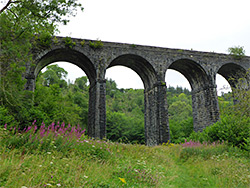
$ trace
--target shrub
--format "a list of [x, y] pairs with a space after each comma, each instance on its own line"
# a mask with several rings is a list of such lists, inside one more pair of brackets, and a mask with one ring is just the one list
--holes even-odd
[[11, 115], [8, 110], [4, 107], [0, 106], [0, 127], [2, 127], [6, 124], [7, 125], [8, 123], [8, 126], [13, 126], [17, 124], [17, 122], [15, 120], [14, 116]]
[[75, 41], [74, 43], [70, 37], [65, 37], [64, 40], [65, 46], [71, 48], [72, 48], [76, 45]]
[[236, 146], [242, 148], [246, 148], [247, 140], [246, 140], [250, 135], [250, 118], [245, 116], [244, 117], [236, 116], [232, 114], [230, 115], [223, 116], [221, 120], [212, 125], [208, 127], [202, 132], [196, 133], [192, 133], [190, 137], [188, 138], [198, 141], [203, 142], [207, 142], [226, 141], [229, 145]]
[[240, 59], [245, 56], [245, 52], [244, 47], [240, 46], [236, 46], [228, 48], [228, 50], [229, 54], [233, 56], [234, 58], [239, 59]]
[[44, 32], [46, 33], [41, 33], [43, 34], [39, 35], [38, 40], [38, 44], [42, 46], [43, 47], [50, 47], [52, 43], [52, 38], [51, 34]]
[[89, 46], [94, 49], [99, 49], [103, 47], [103, 44], [101, 40], [97, 40], [95, 41], [91, 42], [93, 41], [89, 41]]

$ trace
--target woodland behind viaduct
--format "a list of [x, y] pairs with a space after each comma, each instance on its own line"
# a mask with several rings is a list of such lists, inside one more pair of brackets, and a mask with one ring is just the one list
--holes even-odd
[[215, 78], [217, 73], [223, 76], [229, 83], [231, 87], [235, 87], [235, 81], [229, 78], [239, 78], [241, 74], [245, 74], [250, 67], [250, 57], [244, 57], [240, 59], [236, 59], [230, 55], [186, 50], [164, 48], [129, 44], [105, 42], [99, 43], [104, 46], [93, 46], [88, 43], [97, 41], [92, 41], [80, 39], [72, 39], [61, 37], [55, 37], [50, 45], [46, 47], [44, 46], [35, 45], [32, 52], [33, 56], [33, 62], [26, 62], [26, 73], [25, 77], [27, 80], [26, 89], [34, 91], [36, 78], [41, 69], [50, 64], [59, 61], [66, 61], [74, 64], [81, 68], [86, 74], [90, 82], [89, 101], [88, 136], [96, 138], [103, 138], [106, 134], [106, 103], [105, 99], [106, 91], [106, 86], [105, 73], [108, 68], [118, 65], [122, 65], [135, 71], [140, 77], [144, 85], [145, 123], [145, 132], [146, 144], [151, 146], [166, 142], [170, 139], [168, 119], [168, 112], [166, 98], [166, 87], [165, 76], [167, 69], [172, 69], [177, 71], [184, 75], [189, 82], [192, 89], [192, 100], [194, 131], [201, 131], [206, 127], [219, 120], [219, 111]]

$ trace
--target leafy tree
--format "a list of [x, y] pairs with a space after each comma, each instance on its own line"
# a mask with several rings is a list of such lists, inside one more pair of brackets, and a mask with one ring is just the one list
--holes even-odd
[[81, 90], [83, 91], [87, 91], [88, 89], [88, 80], [86, 76], [84, 76], [76, 79], [74, 84]]
[[[30, 119], [30, 112], [33, 111], [32, 106], [33, 105], [32, 98], [32, 93], [24, 90], [25, 82], [25, 63], [32, 63], [32, 58], [30, 51], [34, 43], [34, 39], [38, 39], [39, 42], [39, 36], [46, 36], [48, 38], [52, 36], [57, 30], [58, 23], [63, 23], [65, 24], [69, 21], [68, 16], [75, 15], [78, 7], [82, 9], [81, 4], [74, 0], [46, 0], [42, 1], [38, 0], [21, 0], [17, 1], [9, 0], [4, 8], [0, 10], [0, 44], [1, 48], [0, 55], [0, 103], [4, 108], [8, 110], [9, 114], [14, 117], [18, 121], [23, 124], [27, 123], [27, 119]], [[44, 40], [44, 37], [40, 38]]]
[[68, 78], [67, 77], [68, 72], [64, 70], [64, 69], [60, 67], [56, 64], [57, 65], [51, 65], [46, 67], [47, 70], [45, 72], [40, 74], [42, 82], [42, 83], [44, 86], [48, 86], [53, 84], [57, 84], [61, 87], [59, 88], [65, 88], [67, 87], [67, 83], [64, 79]]
[[175, 96], [173, 101], [172, 104], [169, 105], [169, 110], [168, 108], [169, 114], [169, 118], [174, 120], [177, 121], [181, 121], [188, 118], [188, 117], [192, 117], [192, 111], [191, 100], [183, 93], [182, 93], [177, 96]]

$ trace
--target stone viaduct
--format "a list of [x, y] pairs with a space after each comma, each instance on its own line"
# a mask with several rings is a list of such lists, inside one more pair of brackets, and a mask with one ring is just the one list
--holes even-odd
[[94, 43], [97, 41], [92, 41], [80, 39], [71, 39], [67, 41], [65, 37], [55, 37], [49, 47], [45, 47], [40, 45], [35, 45], [32, 52], [33, 56], [33, 62], [27, 62], [25, 79], [27, 79], [26, 89], [34, 91], [36, 78], [41, 69], [50, 64], [59, 61], [64, 61], [72, 63], [81, 68], [86, 74], [90, 82], [89, 97], [88, 136], [96, 138], [103, 138], [106, 134], [106, 100], [105, 102], [106, 86], [105, 73], [108, 68], [118, 65], [122, 65], [135, 71], [140, 77], [144, 85], [145, 125], [145, 139], [146, 144], [151, 146], [167, 142], [170, 138], [168, 119], [168, 106], [166, 100], [166, 89], [165, 74], [168, 69], [173, 69], [184, 75], [191, 85], [192, 93], [193, 122], [195, 131], [201, 131], [206, 127], [219, 120], [219, 111], [215, 79], [217, 73], [223, 76], [229, 83], [231, 87], [235, 87], [235, 82], [229, 78], [237, 78], [246, 73], [250, 66], [250, 57], [244, 57], [240, 59], [236, 59], [230, 55], [186, 50], [164, 48], [120, 43], [102, 42], [103, 46], [90, 45], [89, 41]]

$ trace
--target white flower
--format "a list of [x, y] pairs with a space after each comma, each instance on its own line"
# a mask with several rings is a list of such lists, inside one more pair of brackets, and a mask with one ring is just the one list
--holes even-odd
[[53, 163], [54, 162], [50, 162], [51, 166]]
[[84, 175], [84, 178], [88, 178], [89, 177]]
[[51, 152], [47, 152], [47, 154], [51, 154]]
[[55, 185], [58, 185], [56, 186], [60, 187], [62, 185], [59, 183]]
[[22, 186], [21, 188], [28, 188], [26, 186]]
[[42, 167], [42, 165], [39, 165], [39, 167]]

